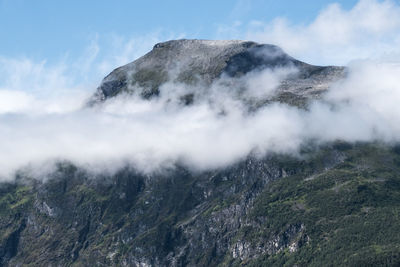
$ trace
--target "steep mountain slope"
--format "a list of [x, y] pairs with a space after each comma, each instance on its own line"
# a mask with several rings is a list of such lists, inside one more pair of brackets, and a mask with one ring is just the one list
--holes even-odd
[[85, 266], [177, 266], [242, 265], [257, 266], [279, 265], [296, 266], [347, 265], [355, 266], [378, 265], [396, 265], [400, 263], [400, 219], [399, 215], [400, 165], [400, 155], [397, 150], [389, 149], [378, 144], [365, 144], [351, 145], [344, 143], [336, 143], [303, 155], [304, 159], [281, 156], [272, 156], [261, 161], [250, 158], [227, 169], [195, 174], [183, 169], [178, 169], [168, 174], [144, 176], [126, 168], [112, 177], [91, 177], [86, 173], [67, 163], [60, 164], [58, 170], [49, 181], [42, 183], [34, 180], [22, 181], [2, 185], [0, 202], [1, 210], [1, 259], [4, 266], [38, 265]]
[[[145, 175], [128, 165], [114, 174], [94, 174], [69, 162], [59, 162], [55, 171], [45, 179], [22, 171], [17, 174], [15, 182], [0, 183], [0, 266], [272, 266], [398, 266], [400, 260], [400, 147], [379, 143], [351, 143], [337, 141], [326, 144], [303, 144], [299, 155], [271, 154], [261, 157], [252, 154], [228, 167], [197, 171], [177, 163], [175, 167]], [[277, 101], [307, 109], [308, 101], [315, 99], [328, 89], [329, 84], [345, 75], [345, 69], [341, 67], [317, 67], [295, 60], [275, 46], [238, 41], [180, 40], [157, 44], [151, 52], [134, 62], [115, 70], [105, 78], [89, 104], [96, 105], [122, 94], [136, 94], [145, 99], [153, 99], [162, 95], [165, 83], [184, 84], [191, 90], [181, 92], [187, 106], [199, 101], [202, 94], [192, 90], [205, 90], [217, 82], [227, 83], [233, 91], [247, 74], [282, 68], [297, 68], [283, 79], [274, 93], [260, 100], [262, 106]]]

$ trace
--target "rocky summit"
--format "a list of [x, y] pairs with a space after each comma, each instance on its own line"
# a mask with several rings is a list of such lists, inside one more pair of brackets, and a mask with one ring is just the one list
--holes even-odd
[[[90, 103], [94, 104], [123, 93], [136, 93], [146, 99], [158, 96], [162, 85], [168, 82], [181, 83], [187, 86], [201, 85], [203, 89], [222, 78], [226, 81], [237, 79], [251, 72], [260, 72], [264, 70], [272, 70], [280, 68], [293, 68], [297, 70], [296, 74], [288, 76], [281, 82], [276, 94], [272, 100], [278, 101], [290, 104], [304, 104], [305, 100], [315, 98], [327, 89], [332, 82], [344, 77], [346, 68], [333, 66], [314, 66], [295, 59], [286, 54], [282, 49], [276, 46], [267, 44], [260, 44], [248, 41], [228, 41], [222, 40], [218, 41], [202, 40], [175, 40], [156, 44], [150, 52], [133, 62], [112, 71], [102, 82]], [[184, 99], [193, 99], [189, 93], [181, 97]]]
[[[400, 265], [400, 146], [377, 143], [349, 143], [338, 140], [330, 143], [304, 145], [298, 155], [269, 154], [261, 158], [251, 155], [227, 167], [209, 170], [195, 171], [178, 164], [164, 171], [144, 174], [129, 165], [115, 173], [94, 174], [70, 162], [59, 161], [45, 180], [23, 171], [17, 173], [13, 181], [0, 183], [0, 266], [396, 266]], [[308, 100], [317, 98], [326, 91], [331, 83], [346, 75], [344, 67], [323, 67], [306, 64], [289, 56], [276, 46], [244, 41], [177, 40], [158, 44], [147, 54], [131, 63], [116, 69], [104, 79], [89, 105], [98, 105], [120, 94], [134, 94], [145, 99], [158, 98], [165, 83], [180, 84], [202, 90], [221, 80], [234, 81], [252, 72], [282, 68], [294, 68], [298, 70], [281, 80], [274, 95], [268, 96], [264, 104], [276, 101], [304, 108]]]

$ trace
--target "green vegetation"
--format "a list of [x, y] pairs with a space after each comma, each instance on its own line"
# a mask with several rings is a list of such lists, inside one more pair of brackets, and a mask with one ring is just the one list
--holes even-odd
[[91, 177], [83, 171], [65, 162], [58, 165], [58, 169], [48, 181], [44, 182], [25, 178], [26, 182], [3, 183], [0, 188], [0, 253], [1, 265], [64, 265], [69, 266], [118, 265], [144, 262], [155, 265], [167, 265], [174, 261], [180, 266], [188, 265], [203, 266], [211, 265], [290, 266], [395, 266], [400, 264], [400, 149], [377, 144], [350, 144], [339, 142], [321, 148], [305, 147], [300, 157], [277, 155], [260, 160], [249, 159], [224, 170], [193, 174], [182, 168], [148, 178], [127, 168], [112, 176]]
[[347, 159], [342, 163], [320, 174], [305, 176], [301, 173], [280, 179], [270, 184], [257, 199], [251, 214], [252, 218], [265, 217], [265, 223], [257, 231], [257, 235], [266, 238], [285, 231], [290, 225], [304, 225], [304, 234], [309, 241], [295, 252], [290, 253], [287, 248], [283, 251], [273, 256], [267, 255], [256, 260], [249, 265], [259, 266], [259, 264], [291, 266], [295, 264], [299, 266], [337, 266], [341, 265], [354, 266], [400, 265], [400, 167], [399, 163], [400, 157], [388, 148], [384, 148], [378, 145], [359, 145], [347, 152]]

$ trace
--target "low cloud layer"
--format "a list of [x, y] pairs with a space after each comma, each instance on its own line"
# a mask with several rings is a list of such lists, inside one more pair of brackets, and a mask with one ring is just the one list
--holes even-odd
[[[0, 91], [16, 105], [0, 113], [0, 137], [7, 141], [0, 143], [0, 174], [7, 177], [16, 170], [29, 164], [43, 167], [43, 162], [59, 160], [68, 160], [88, 168], [99, 171], [118, 169], [126, 164], [130, 164], [145, 172], [149, 172], [173, 165], [178, 162], [197, 169], [214, 168], [225, 166], [243, 158], [256, 149], [263, 153], [267, 151], [284, 151], [295, 150], [301, 140], [290, 140], [294, 133], [290, 131], [291, 117], [298, 115], [294, 109], [278, 105], [274, 105], [252, 115], [246, 115], [244, 104], [239, 98], [239, 92], [218, 82], [208, 88], [190, 88], [182, 84], [165, 84], [161, 89], [161, 97], [148, 101], [134, 95], [116, 97], [97, 107], [51, 112], [44, 106], [35, 105], [38, 101], [23, 94], [6, 91]], [[257, 75], [245, 76], [242, 82], [248, 84], [249, 93], [240, 93], [252, 98], [262, 96], [271, 95], [281, 79], [294, 70], [263, 71]], [[182, 106], [179, 100], [184, 92], [192, 92], [196, 90], [199, 102], [191, 106]], [[267, 82], [264, 89], [260, 81]], [[255, 94], [256, 87], [261, 90]], [[76, 98], [79, 103], [84, 99]], [[23, 100], [23, 108], [19, 103]]]
[[[290, 26], [279, 20], [266, 27], [247, 34], [259, 40], [282, 45], [290, 52], [310, 58], [323, 55], [323, 61], [338, 57], [337, 61], [348, 60], [352, 52], [357, 50], [356, 57], [371, 58], [351, 62], [348, 66], [348, 74], [346, 78], [332, 85], [328, 92], [320, 100], [312, 102], [307, 111], [284, 104], [272, 103], [250, 114], [241, 98], [258, 99], [273, 96], [281, 80], [297, 70], [290, 68], [248, 74], [239, 81], [247, 87], [246, 92], [239, 92], [219, 81], [206, 88], [187, 87], [181, 84], [165, 84], [161, 89], [160, 97], [148, 101], [134, 95], [116, 97], [94, 108], [84, 108], [83, 105], [94, 91], [94, 81], [81, 83], [71, 78], [64, 65], [49, 68], [45, 62], [34, 63], [28, 60], [19, 60], [0, 58], [0, 141], [0, 179], [11, 179], [18, 169], [28, 167], [45, 170], [58, 160], [67, 160], [96, 172], [112, 171], [129, 164], [144, 172], [151, 172], [180, 163], [197, 170], [224, 167], [246, 157], [251, 153], [261, 156], [271, 153], [297, 153], [301, 145], [311, 140], [323, 143], [339, 139], [351, 142], [358, 141], [380, 141], [391, 143], [400, 141], [400, 64], [396, 56], [388, 57], [390, 53], [395, 52], [400, 41], [400, 10], [398, 5], [391, 1], [361, 0], [351, 11], [345, 11], [336, 5], [329, 6], [308, 26]], [[197, 93], [198, 100], [193, 106], [183, 106], [179, 101], [181, 94], [188, 91]], [[109, 64], [105, 61], [100, 68], [108, 68]], [[371, 52], [374, 47], [381, 57]], [[345, 49], [350, 42], [354, 45]], [[95, 54], [96, 46], [91, 51]]]
[[[43, 163], [56, 160], [67, 160], [96, 171], [114, 170], [126, 164], [130, 164], [145, 172], [149, 172], [170, 166], [177, 162], [199, 170], [226, 166], [246, 157], [250, 152], [261, 156], [271, 152], [284, 153], [296, 153], [300, 146], [311, 139], [326, 142], [338, 139], [349, 141], [365, 141], [382, 140], [388, 142], [400, 141], [400, 126], [399, 108], [397, 104], [400, 100], [400, 65], [371, 61], [354, 63], [351, 67], [348, 78], [335, 84], [322, 100], [311, 104], [309, 112], [283, 104], [272, 104], [250, 114], [232, 91], [219, 85], [207, 89], [207, 96], [192, 106], [182, 106], [172, 99], [178, 99], [179, 93], [187, 89], [182, 85], [165, 85], [159, 98], [149, 101], [133, 96], [123, 96], [112, 99], [99, 107], [71, 110], [56, 113], [50, 112], [43, 105], [43, 110], [34, 113], [28, 108], [13, 112], [0, 112], [0, 174], [4, 177], [8, 177], [16, 170], [29, 164], [43, 167]], [[252, 74], [248, 82], [259, 81], [274, 81], [282, 78], [282, 71]], [[269, 83], [255, 82], [256, 88], [272, 93]], [[14, 97], [13, 103], [19, 106], [19, 96], [23, 101], [25, 96], [11, 93], [9, 97]], [[2, 90], [3, 95], [8, 93]]]

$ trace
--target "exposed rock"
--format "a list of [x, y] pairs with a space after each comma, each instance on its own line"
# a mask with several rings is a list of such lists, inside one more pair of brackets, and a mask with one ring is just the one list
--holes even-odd
[[[201, 90], [209, 86], [223, 76], [226, 82], [230, 79], [235, 79], [230, 83], [231, 87], [239, 86], [235, 80], [250, 72], [255, 71], [259, 72], [266, 69], [287, 68], [295, 68], [299, 71], [295, 75], [291, 75], [280, 84], [278, 94], [269, 100], [283, 102], [293, 105], [303, 106], [308, 99], [317, 97], [328, 88], [331, 83], [345, 76], [345, 68], [329, 66], [327, 67], [313, 66], [292, 58], [277, 46], [246, 41], [220, 41], [198, 40], [174, 40], [155, 45], [149, 53], [131, 63], [116, 69], [104, 79], [90, 103], [92, 105], [122, 93], [136, 93], [147, 99], [159, 95], [161, 86], [167, 82], [183, 83], [189, 86], [201, 85], [196, 89]], [[190, 91], [181, 96], [185, 104], [193, 103], [193, 96]], [[263, 103], [268, 100], [264, 98]]]

